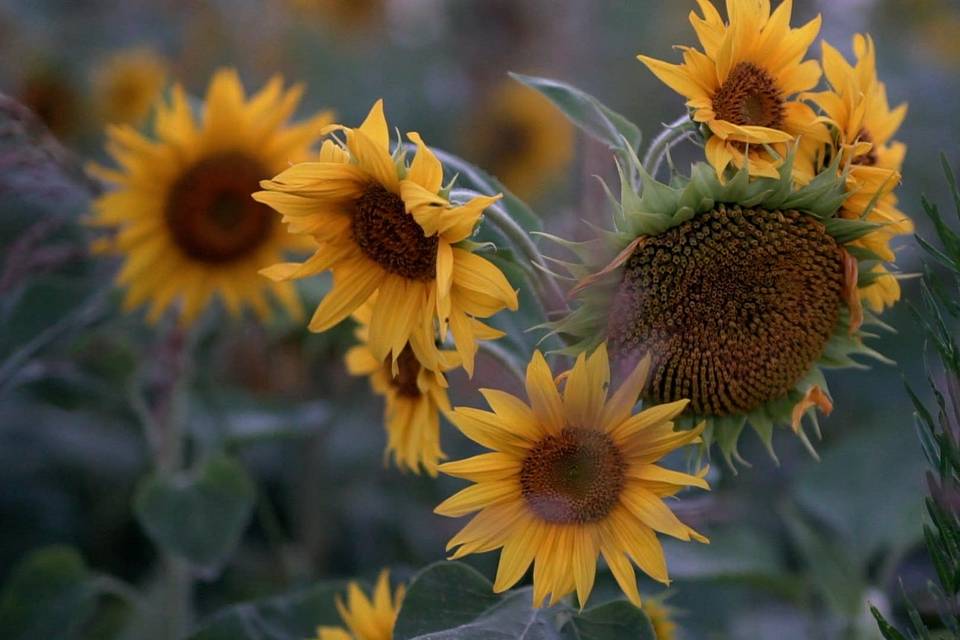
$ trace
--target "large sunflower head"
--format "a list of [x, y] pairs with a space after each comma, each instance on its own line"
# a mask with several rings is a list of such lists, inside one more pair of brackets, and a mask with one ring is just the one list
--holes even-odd
[[262, 90], [247, 99], [236, 72], [222, 69], [211, 80], [199, 121], [195, 117], [188, 97], [180, 86], [173, 87], [170, 101], [157, 104], [152, 137], [142, 135], [126, 124], [108, 128], [108, 150], [119, 168], [93, 167], [94, 173], [116, 187], [94, 202], [91, 224], [115, 230], [115, 235], [99, 243], [100, 248], [124, 256], [117, 282], [127, 289], [124, 306], [129, 309], [148, 302], [150, 321], [156, 320], [166, 308], [178, 302], [182, 321], [191, 322], [218, 295], [232, 314], [249, 305], [262, 319], [271, 313], [265, 292], [272, 291], [292, 315], [302, 312], [294, 289], [288, 282], [270, 286], [255, 274], [258, 270], [279, 260], [287, 250], [301, 246], [301, 241], [286, 232], [269, 208], [249, 197], [261, 181], [295, 160], [304, 158], [331, 116], [323, 113], [297, 125], [288, 124], [303, 91], [299, 85], [286, 90], [280, 77], [273, 78]]
[[491, 90], [473, 117], [471, 126], [464, 129], [465, 142], [472, 158], [495, 175], [516, 194], [523, 198], [530, 198], [537, 195], [568, 166], [572, 158], [574, 135], [573, 127], [560, 111], [538, 92], [513, 80], [507, 80]]
[[793, 156], [789, 154], [778, 179], [750, 179], [746, 167], [724, 184], [703, 162], [693, 166], [690, 178], [678, 178], [673, 187], [657, 182], [635, 163], [644, 183], [640, 195], [634, 192], [625, 174], [621, 202], [614, 201], [616, 229], [595, 242], [565, 243], [580, 259], [565, 266], [581, 282], [572, 292], [582, 303], [565, 318], [548, 326], [570, 338], [572, 354], [606, 340], [617, 368], [628, 368], [646, 353], [652, 357], [651, 379], [643, 397], [662, 404], [690, 398], [685, 420], [707, 420], [706, 442], [717, 441], [728, 461], [737, 456], [737, 440], [748, 421], [770, 447], [774, 424], [789, 424], [805, 439], [800, 420], [814, 404], [829, 412], [831, 405], [821, 368], [853, 365], [851, 354], [875, 354], [863, 344], [862, 322], [875, 320], [863, 312], [857, 293], [861, 260], [849, 243], [877, 228], [872, 222], [840, 218], [838, 211], [847, 196], [844, 173], [838, 171], [839, 158], [802, 189], [795, 189], [791, 177]]
[[542, 354], [535, 352], [526, 373], [527, 402], [499, 390], [480, 389], [493, 412], [458, 406], [451, 419], [466, 436], [493, 451], [440, 466], [442, 472], [475, 483], [441, 503], [435, 512], [456, 518], [480, 511], [448, 544], [455, 558], [502, 548], [494, 589], [503, 592], [520, 580], [533, 562], [533, 604], [540, 607], [549, 593], [552, 603], [575, 590], [583, 607], [592, 589], [598, 556], [602, 554], [622, 590], [635, 605], [640, 605], [633, 564], [657, 581], [668, 583], [666, 562], [657, 532], [687, 541], [706, 539], [679, 520], [663, 501], [689, 485], [707, 489], [704, 469], [695, 475], [669, 470], [655, 463], [672, 451], [700, 439], [701, 427], [675, 432], [672, 420], [686, 408], [686, 399], [631, 414], [637, 398], [646, 383], [650, 360], [643, 359], [609, 398], [610, 371], [606, 346], [601, 344], [588, 359], [582, 352], [571, 370], [560, 377], [566, 380], [562, 395]]
[[138, 125], [145, 120], [151, 108], [157, 101], [165, 85], [168, 71], [166, 61], [150, 49], [134, 49], [116, 53], [107, 59], [95, 70], [93, 78], [93, 92], [102, 118], [109, 123]]
[[[335, 125], [327, 129], [344, 137], [325, 141], [317, 161], [297, 164], [264, 183], [254, 199], [279, 211], [292, 232], [311, 234], [317, 243], [314, 255], [305, 262], [277, 264], [261, 272], [279, 282], [332, 270], [334, 286], [318, 306], [308, 327], [318, 333], [338, 324], [375, 295], [368, 345], [376, 360], [398, 359], [415, 336], [421, 345], [432, 345], [437, 330], [444, 341], [450, 329], [466, 370], [472, 374], [477, 341], [502, 335], [479, 321], [505, 308], [517, 310], [517, 294], [497, 267], [472, 251], [469, 240], [485, 208], [499, 197], [477, 197], [463, 204], [451, 203], [444, 188], [442, 165], [416, 132], [408, 134], [418, 151], [409, 163], [401, 144], [392, 155], [382, 101], [377, 102], [360, 128]], [[436, 356], [423, 365], [437, 371]]]
[[835, 135], [832, 153], [840, 155], [849, 167], [847, 179], [849, 196], [842, 206], [840, 216], [852, 219], [863, 218], [882, 226], [858, 240], [854, 244], [873, 259], [875, 264], [869, 269], [870, 283], [860, 290], [865, 303], [876, 313], [896, 302], [900, 295], [899, 283], [883, 263], [891, 263], [896, 258], [889, 244], [894, 237], [913, 232], [913, 224], [909, 217], [898, 209], [894, 190], [900, 183], [900, 171], [906, 151], [905, 145], [892, 139], [907, 113], [906, 103], [890, 109], [885, 85], [877, 78], [875, 46], [870, 37], [857, 34], [852, 41], [857, 64], [849, 64], [838, 51], [827, 43], [823, 42], [823, 64], [830, 90], [808, 94], [804, 96], [821, 108]]
[[[412, 335], [410, 342], [397, 359], [378, 360], [369, 347], [369, 335], [374, 303], [368, 303], [353, 313], [359, 324], [355, 335], [361, 343], [350, 349], [345, 359], [350, 374], [368, 377], [375, 393], [384, 397], [386, 405], [384, 419], [387, 436], [387, 453], [392, 455], [397, 465], [416, 473], [422, 469], [432, 476], [436, 476], [438, 462], [445, 457], [440, 445], [439, 418], [441, 413], [448, 414], [450, 407], [446, 389], [447, 384], [443, 373], [459, 366], [461, 357], [455, 352], [436, 350], [433, 345], [421, 345], [419, 333]], [[421, 363], [435, 358], [439, 369], [433, 370], [424, 367]]]
[[367, 597], [356, 582], [351, 582], [348, 586], [347, 601], [338, 598], [335, 605], [346, 628], [321, 626], [317, 630], [317, 640], [392, 640], [394, 627], [406, 589], [401, 585], [391, 594], [388, 570], [383, 570], [379, 576], [371, 597]]
[[685, 97], [693, 120], [705, 126], [707, 158], [722, 178], [730, 165], [737, 169], [748, 166], [751, 175], [779, 178], [778, 168], [786, 158], [788, 146], [799, 138], [800, 144], [794, 163], [794, 178], [801, 183], [811, 180], [820, 145], [829, 140], [826, 131], [810, 107], [793, 97], [816, 86], [821, 74], [817, 61], [802, 61], [817, 34], [821, 23], [819, 16], [800, 28], [791, 28], [792, 0], [784, 0], [772, 13], [770, 0], [726, 0], [727, 23], [709, 0], [698, 0], [703, 16], [691, 11], [690, 20], [704, 51], [682, 46], [683, 62], [677, 66], [642, 55], [638, 58], [663, 82]]

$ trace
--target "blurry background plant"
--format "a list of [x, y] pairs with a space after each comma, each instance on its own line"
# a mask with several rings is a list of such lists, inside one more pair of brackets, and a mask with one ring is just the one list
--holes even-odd
[[[12, 638], [167, 638], [169, 620], [151, 616], [172, 592], [152, 539], [174, 545], [197, 562], [194, 613], [198, 619], [240, 601], [283, 593], [322, 579], [365, 578], [370, 586], [381, 568], [390, 565], [395, 583], [408, 583], [415, 569], [437, 559], [460, 524], [432, 514], [432, 508], [459, 486], [383, 467], [382, 404], [372, 401], [366, 380], [346, 375], [342, 356], [353, 339], [348, 325], [319, 336], [281, 318], [265, 327], [247, 319], [228, 322], [210, 318], [197, 332], [194, 364], [183, 390], [191, 405], [187, 446], [192, 454], [225, 449], [191, 479], [181, 477], [174, 486], [138, 481], [152, 466], [142, 433], [142, 390], [151, 407], [170, 384], [174, 355], [138, 317], [118, 315], [109, 266], [86, 255], [88, 237], [79, 223], [97, 189], [81, 171], [86, 159], [102, 160], [102, 127], [93, 80], [116, 52], [147, 47], [166, 62], [168, 73], [199, 94], [218, 65], [235, 65], [249, 87], [260, 87], [275, 71], [309, 86], [301, 116], [332, 106], [349, 123], [358, 123], [375, 97], [384, 96], [393, 120], [439, 146], [484, 163], [469, 146], [465, 118], [478, 110], [509, 70], [561, 78], [583, 87], [652, 133], [679, 103], [632, 58], [640, 50], [665, 58], [670, 45], [692, 39], [685, 17], [694, 4], [615, 0], [605, 2], [384, 0], [373, 21], [346, 26], [334, 12], [292, 1], [88, 3], [80, 13], [71, 3], [13, 0], [0, 6], [0, 91], [33, 107], [51, 132], [9, 100], [0, 106], [0, 287], [0, 556], [0, 626]], [[876, 347], [899, 364], [831, 381], [832, 391], [846, 400], [826, 422], [817, 463], [790, 437], [778, 442], [779, 467], [768, 460], [760, 442], [746, 439], [740, 452], [755, 465], [733, 478], [717, 469], [710, 494], [688, 496], [676, 508], [682, 519], [711, 537], [711, 545], [667, 545], [678, 638], [879, 638], [865, 602], [897, 617], [902, 585], [923, 613], [934, 612], [921, 594], [934, 571], [921, 544], [923, 457], [909, 426], [914, 409], [901, 393], [903, 374], [924, 406], [937, 406], [923, 378], [923, 342], [906, 304], [885, 317], [900, 333], [882, 336]], [[927, 238], [932, 224], [917, 213], [922, 191], [934, 202], [949, 201], [933, 150], [960, 136], [954, 112], [960, 10], [948, 0], [796, 1], [796, 24], [824, 11], [824, 36], [849, 57], [849, 34], [872, 32], [892, 101], [911, 101], [911, 115], [898, 135], [914, 150], [905, 168], [900, 203]], [[592, 234], [580, 220], [601, 223], [607, 212], [595, 174], [616, 180], [607, 147], [577, 134], [575, 159], [549, 179], [539, 173], [522, 178], [543, 185], [533, 200], [549, 231], [583, 239]], [[300, 625], [283, 631], [306, 638], [320, 621], [341, 624], [330, 604], [337, 581], [222, 614], [225, 625], [265, 631], [283, 612]], [[204, 535], [203, 516], [172, 531], [142, 515], [177, 500], [204, 514], [212, 498], [235, 525], [214, 539]], [[903, 272], [920, 271], [920, 254], [906, 238], [893, 242]], [[475, 386], [509, 386], [484, 354], [479, 355]], [[481, 577], [459, 565], [448, 569], [470, 591], [490, 592]], [[477, 407], [480, 401], [460, 373], [451, 375], [452, 394]], [[444, 426], [446, 452], [455, 459], [472, 450], [466, 441]], [[315, 307], [327, 286], [320, 278], [301, 289], [306, 307]], [[427, 581], [407, 601], [429, 603], [446, 594]], [[617, 593], [614, 581], [604, 572], [593, 595], [599, 603]], [[484, 575], [493, 575], [496, 558], [488, 554], [469, 558]], [[919, 281], [904, 280], [904, 299], [921, 301]], [[497, 602], [464, 597], [474, 616]], [[654, 583], [642, 583], [644, 593], [660, 593]]]

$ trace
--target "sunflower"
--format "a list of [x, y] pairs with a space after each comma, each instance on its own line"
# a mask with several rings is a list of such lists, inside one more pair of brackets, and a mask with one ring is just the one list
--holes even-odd
[[[309, 324], [310, 331], [322, 332], [337, 324], [377, 294], [369, 329], [369, 349], [376, 360], [398, 359], [415, 334], [419, 344], [432, 346], [437, 329], [443, 341], [451, 331], [465, 368], [472, 375], [477, 339], [490, 339], [503, 335], [479, 321], [505, 308], [517, 310], [517, 294], [497, 267], [470, 250], [469, 239], [483, 211], [500, 196], [481, 196], [455, 206], [444, 194], [442, 165], [416, 132], [408, 134], [418, 150], [408, 165], [401, 144], [392, 157], [389, 150], [389, 134], [381, 100], [376, 103], [361, 126], [354, 129], [335, 124], [327, 130], [343, 132], [346, 142], [325, 140], [318, 161], [297, 164], [262, 184], [264, 190], [253, 195], [256, 200], [277, 210], [294, 233], [309, 233], [316, 239], [316, 253], [304, 263], [280, 263], [260, 272], [277, 282], [310, 276], [330, 269], [333, 274], [333, 287], [318, 306]], [[436, 355], [422, 364], [437, 371]]]
[[167, 77], [167, 63], [153, 51], [146, 49], [134, 49], [115, 53], [101, 64], [95, 71], [93, 79], [93, 92], [98, 104], [99, 113], [106, 122], [138, 125], [146, 119], [150, 109], [157, 101], [165, 85]]
[[645, 599], [642, 605], [642, 609], [649, 619], [654, 630], [654, 637], [658, 640], [677, 640], [678, 636], [677, 629], [677, 625], [674, 620], [674, 610], [670, 607], [664, 604], [662, 600], [654, 599]]
[[[823, 66], [831, 90], [804, 95], [821, 108], [836, 134], [835, 153], [839, 153], [850, 166], [847, 179], [850, 195], [843, 205], [840, 216], [851, 219], [865, 219], [883, 226], [856, 241], [855, 245], [872, 253], [878, 261], [891, 262], [896, 258], [888, 243], [896, 236], [913, 232], [913, 224], [909, 217], [897, 208], [897, 198], [893, 190], [900, 182], [900, 171], [906, 151], [905, 144], [891, 140], [907, 114], [906, 103], [890, 109], [885, 85], [877, 79], [875, 47], [871, 37], [858, 34], [853, 37], [853, 48], [857, 61], [855, 65], [849, 64], [838, 51], [827, 43], [823, 42]], [[899, 284], [883, 264], [877, 264], [869, 271], [871, 284], [861, 289], [861, 297], [873, 311], [879, 312], [896, 302], [900, 296]]]
[[380, 26], [384, 23], [387, 13], [387, 5], [385, 0], [288, 0], [294, 8], [309, 15], [323, 20], [336, 29], [353, 33], [366, 31]]
[[845, 173], [838, 170], [840, 157], [805, 186], [798, 189], [792, 177], [793, 154], [789, 153], [777, 179], [749, 177], [745, 167], [722, 183], [712, 168], [701, 162], [693, 166], [690, 177], [677, 177], [671, 186], [657, 182], [633, 159], [643, 183], [639, 193], [633, 190], [625, 168], [621, 167], [622, 201], [612, 200], [616, 228], [595, 241], [577, 244], [557, 239], [578, 257], [564, 266], [579, 283], [571, 292], [580, 302], [568, 316], [546, 325], [569, 339], [571, 355], [606, 341], [617, 370], [626, 369], [646, 353], [653, 357], [651, 380], [643, 395], [649, 401], [662, 404], [690, 398], [684, 422], [707, 421], [704, 443], [716, 442], [729, 463], [738, 458], [737, 443], [745, 424], [751, 424], [771, 451], [774, 425], [787, 424], [810, 446], [800, 420], [809, 415], [817, 429], [814, 406], [828, 413], [833, 408], [822, 369], [855, 365], [851, 355], [880, 355], [864, 345], [862, 325], [877, 319], [863, 312], [857, 292], [862, 283], [859, 274], [870, 261], [850, 247], [852, 242], [877, 228], [872, 222], [840, 218], [839, 209], [848, 196]]
[[677, 518], [663, 501], [689, 485], [707, 489], [706, 468], [694, 475], [669, 470], [655, 464], [665, 455], [700, 438], [702, 427], [676, 432], [672, 420], [688, 405], [685, 399], [631, 415], [636, 399], [647, 380], [650, 359], [643, 359], [608, 400], [610, 369], [605, 345], [600, 345], [589, 358], [582, 352], [567, 375], [562, 397], [544, 357], [536, 351], [525, 374], [529, 406], [520, 399], [498, 390], [480, 389], [493, 412], [458, 406], [451, 419], [466, 436], [493, 451], [467, 459], [440, 465], [441, 472], [476, 483], [444, 501], [435, 512], [453, 518], [480, 511], [448, 544], [448, 550], [456, 549], [452, 558], [502, 548], [494, 589], [503, 592], [520, 580], [533, 562], [533, 602], [539, 608], [550, 593], [552, 603], [575, 590], [583, 607], [592, 591], [598, 555], [602, 554], [623, 592], [635, 605], [641, 606], [632, 563], [659, 582], [668, 583], [666, 561], [656, 532], [687, 540], [708, 541]]
[[322, 626], [317, 629], [317, 640], [392, 640], [394, 627], [406, 589], [402, 585], [397, 587], [391, 599], [388, 571], [384, 570], [380, 574], [371, 598], [367, 597], [356, 582], [349, 583], [346, 603], [337, 597], [336, 605], [341, 618], [347, 628]]
[[27, 65], [15, 91], [17, 99], [30, 109], [51, 132], [60, 139], [69, 139], [81, 131], [85, 106], [82, 95], [60, 63], [45, 60]]
[[800, 149], [794, 162], [795, 179], [803, 184], [813, 178], [819, 145], [830, 140], [826, 130], [810, 107], [791, 97], [815, 87], [822, 73], [817, 61], [802, 59], [820, 30], [820, 16], [799, 28], [790, 28], [792, 0], [784, 0], [772, 14], [769, 0], [726, 0], [728, 24], [709, 0], [697, 0], [704, 17], [691, 12], [690, 20], [704, 51], [682, 46], [683, 64], [675, 65], [642, 55], [638, 57], [659, 79], [686, 98], [693, 121], [703, 124], [709, 133], [706, 143], [706, 157], [722, 178], [730, 164], [738, 169], [748, 165], [750, 175], [779, 178], [778, 168], [784, 161], [790, 144], [800, 138]]
[[441, 450], [439, 439], [439, 413], [449, 414], [450, 409], [446, 390], [447, 384], [443, 373], [459, 366], [460, 358], [455, 352], [439, 351], [439, 370], [432, 371], [422, 366], [416, 353], [429, 353], [428, 349], [418, 343], [419, 334], [411, 335], [411, 342], [394, 362], [377, 359], [373, 354], [368, 343], [373, 304], [366, 304], [354, 313], [354, 318], [360, 323], [355, 333], [361, 344], [349, 350], [346, 357], [347, 368], [352, 375], [368, 376], [375, 392], [386, 399], [385, 424], [388, 437], [387, 452], [392, 454], [397, 465], [417, 473], [421, 467], [432, 476], [436, 476], [438, 461], [446, 457]]
[[487, 168], [509, 188], [522, 198], [528, 199], [537, 196], [548, 183], [568, 167], [572, 158], [574, 132], [571, 123], [541, 94], [512, 80], [508, 80], [491, 90], [483, 106], [477, 110], [472, 120], [472, 125], [465, 128], [465, 145], [470, 155], [479, 165]]
[[156, 321], [164, 311], [179, 299], [181, 321], [191, 323], [218, 294], [231, 314], [248, 305], [263, 319], [271, 313], [265, 294], [270, 289], [293, 316], [301, 313], [298, 297], [289, 282], [270, 286], [255, 275], [257, 270], [276, 262], [288, 250], [299, 247], [302, 241], [287, 233], [268, 207], [250, 199], [260, 180], [304, 157], [332, 117], [322, 113], [298, 125], [286, 124], [303, 93], [300, 85], [285, 90], [281, 78], [275, 77], [260, 91], [247, 100], [235, 70], [220, 70], [212, 77], [204, 103], [202, 121], [196, 122], [189, 99], [180, 85], [172, 89], [170, 102], [157, 104], [153, 138], [146, 137], [127, 125], [110, 126], [108, 150], [120, 169], [93, 168], [95, 174], [117, 187], [94, 201], [91, 224], [116, 230], [115, 235], [98, 243], [99, 249], [123, 255], [124, 260], [116, 281], [127, 289], [124, 305], [127, 310], [149, 302], [148, 320]]

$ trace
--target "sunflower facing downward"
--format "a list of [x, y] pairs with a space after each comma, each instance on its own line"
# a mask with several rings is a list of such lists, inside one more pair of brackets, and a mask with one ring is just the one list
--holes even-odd
[[340, 616], [347, 628], [322, 626], [317, 629], [317, 640], [392, 640], [394, 627], [406, 589], [402, 585], [398, 586], [391, 597], [388, 571], [384, 570], [380, 574], [371, 598], [367, 598], [357, 583], [351, 582], [348, 586], [347, 603], [337, 598], [336, 605]]
[[[325, 140], [318, 161], [297, 164], [262, 184], [263, 190], [253, 197], [277, 210], [294, 233], [311, 233], [319, 246], [306, 263], [284, 263], [265, 269], [261, 273], [278, 282], [310, 276], [328, 270], [333, 272], [333, 287], [317, 308], [308, 328], [321, 333], [340, 322], [377, 293], [369, 331], [369, 348], [377, 361], [399, 358], [415, 333], [421, 345], [432, 345], [438, 328], [442, 340], [450, 329], [466, 370], [472, 374], [477, 339], [489, 339], [501, 335], [478, 320], [506, 308], [517, 310], [517, 295], [502, 273], [490, 262], [472, 252], [467, 243], [482, 213], [499, 197], [477, 197], [461, 205], [452, 204], [444, 194], [442, 165], [416, 132], [408, 135], [418, 149], [409, 165], [400, 146], [393, 156], [389, 149], [389, 132], [382, 105], [378, 100], [361, 126], [353, 129], [336, 124], [327, 130], [344, 134], [345, 142]], [[435, 357], [416, 353], [428, 368], [437, 369]]]
[[676, 518], [663, 501], [689, 485], [708, 489], [703, 470], [696, 476], [669, 470], [655, 463], [672, 451], [698, 440], [703, 427], [675, 432], [672, 420], [688, 405], [685, 399], [631, 415], [636, 399], [647, 381], [650, 360], [644, 359], [610, 398], [607, 393], [611, 375], [605, 345], [599, 346], [588, 359], [583, 352], [567, 375], [562, 396], [543, 356], [536, 351], [527, 369], [526, 386], [529, 404], [498, 390], [480, 389], [494, 412], [458, 406], [451, 418], [464, 434], [493, 452], [439, 466], [443, 473], [476, 483], [444, 501], [435, 512], [453, 518], [480, 511], [448, 544], [455, 558], [502, 548], [494, 589], [503, 592], [520, 580], [533, 562], [533, 606], [541, 606], [549, 593], [551, 604], [575, 590], [583, 607], [593, 587], [598, 556], [602, 554], [620, 587], [634, 605], [641, 606], [633, 564], [658, 581], [668, 583], [666, 562], [657, 532], [683, 540], [708, 541]]
[[[347, 368], [352, 375], [368, 376], [375, 392], [385, 398], [386, 405], [384, 419], [388, 438], [387, 449], [398, 465], [416, 473], [422, 468], [432, 476], [436, 476], [438, 462], [445, 457], [440, 446], [439, 421], [440, 413], [449, 414], [450, 407], [443, 373], [459, 366], [460, 358], [455, 352], [438, 351], [439, 370], [432, 371], [422, 366], [412, 346], [420, 339], [419, 334], [411, 335], [411, 343], [401, 353], [395, 363], [378, 359], [373, 355], [368, 343], [373, 304], [366, 304], [353, 314], [360, 325], [355, 332], [360, 344], [350, 349], [346, 356]], [[426, 352], [418, 343], [416, 351]]]
[[844, 163], [849, 163], [848, 188], [850, 195], [844, 203], [840, 216], [851, 219], [860, 219], [866, 213], [866, 220], [883, 226], [853, 243], [858, 247], [872, 253], [877, 262], [868, 273], [871, 282], [859, 292], [870, 310], [878, 312], [895, 303], [900, 297], [899, 283], [880, 261], [891, 263], [896, 258], [888, 243], [896, 236], [913, 232], [913, 224], [909, 217], [897, 208], [897, 198], [893, 191], [900, 183], [900, 171], [906, 151], [905, 144], [891, 140], [906, 115], [906, 104], [890, 109], [885, 86], [877, 77], [875, 48], [871, 37], [857, 34], [853, 39], [853, 48], [857, 60], [856, 65], [849, 64], [838, 51], [824, 41], [823, 46], [823, 66], [832, 89], [804, 96], [821, 108], [836, 134], [836, 147], [833, 151], [842, 155]]
[[800, 150], [794, 162], [794, 178], [802, 183], [812, 179], [819, 144], [829, 140], [826, 130], [810, 107], [791, 97], [814, 88], [822, 72], [816, 61], [802, 60], [819, 31], [821, 21], [819, 17], [796, 29], [790, 27], [793, 0], [785, 0], [771, 13], [770, 0], [726, 0], [728, 23], [724, 23], [718, 11], [709, 0], [697, 0], [704, 17], [691, 12], [690, 20], [704, 51], [683, 46], [683, 64], [671, 64], [642, 55], [638, 58], [663, 82], [686, 98], [694, 121], [707, 126], [706, 157], [722, 178], [730, 164], [739, 169], [748, 164], [751, 175], [775, 178], [791, 143], [800, 138]]
[[287, 124], [303, 91], [301, 85], [285, 90], [278, 76], [248, 99], [234, 70], [219, 70], [210, 82], [199, 123], [195, 118], [188, 97], [180, 86], [173, 87], [170, 102], [157, 104], [153, 139], [125, 125], [110, 127], [108, 149], [119, 169], [93, 168], [95, 174], [117, 187], [94, 201], [90, 224], [115, 230], [116, 234], [97, 243], [101, 250], [122, 255], [124, 261], [116, 281], [127, 289], [124, 306], [129, 309], [149, 303], [148, 320], [155, 321], [169, 306], [179, 303], [181, 320], [191, 323], [217, 295], [232, 314], [244, 307], [249, 306], [263, 319], [271, 314], [266, 294], [270, 290], [292, 315], [302, 313], [294, 288], [288, 282], [271, 286], [256, 275], [258, 270], [279, 260], [286, 251], [300, 246], [300, 241], [286, 232], [269, 208], [249, 198], [259, 182], [293, 161], [303, 159], [331, 117], [322, 113], [298, 125]]
[[829, 414], [832, 408], [823, 369], [858, 365], [850, 356], [880, 356], [864, 344], [863, 324], [874, 320], [860, 306], [858, 288], [866, 284], [858, 275], [872, 262], [851, 244], [878, 228], [873, 222], [841, 218], [840, 207], [849, 198], [839, 156], [803, 188], [794, 186], [791, 152], [780, 170], [780, 179], [750, 178], [744, 168], [722, 183], [712, 168], [701, 161], [692, 167], [690, 177], [676, 176], [671, 186], [655, 181], [633, 157], [633, 170], [642, 177], [642, 189], [635, 191], [623, 166], [621, 200], [613, 199], [615, 230], [587, 244], [559, 241], [579, 258], [563, 265], [580, 282], [571, 292], [580, 303], [567, 317], [546, 325], [569, 339], [572, 354], [606, 341], [617, 372], [629, 369], [640, 356], [652, 355], [651, 380], [643, 395], [650, 402], [669, 403], [689, 397], [684, 423], [707, 422], [704, 443], [717, 443], [728, 463], [740, 458], [736, 446], [745, 425], [750, 424], [771, 452], [774, 425], [788, 425], [809, 446], [801, 421], [808, 414], [817, 429], [814, 406]]

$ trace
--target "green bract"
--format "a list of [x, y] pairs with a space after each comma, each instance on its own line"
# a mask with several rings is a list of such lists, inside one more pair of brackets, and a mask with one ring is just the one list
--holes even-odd
[[[797, 336], [811, 338], [798, 327], [795, 336], [779, 333], [781, 325], [790, 327], [807, 320], [783, 319], [783, 309], [775, 306], [768, 314], [778, 322], [769, 328], [735, 327], [739, 333], [756, 336], [776, 370], [780, 391], [764, 396], [751, 379], [745, 382], [721, 366], [732, 362], [741, 368], [764, 367], [762, 361], [742, 362], [740, 353], [713, 353], [722, 343], [705, 340], [689, 348], [689, 327], [674, 324], [672, 317], [649, 333], [622, 334], [618, 339], [625, 345], [624, 334], [634, 341], [622, 353], [645, 349], [664, 362], [661, 381], [669, 397], [657, 397], [657, 389], [647, 388], [648, 401], [655, 402], [695, 397], [683, 420], [692, 424], [706, 420], [705, 448], [715, 441], [728, 463], [743, 461], [738, 452], [739, 437], [747, 423], [755, 430], [773, 456], [773, 426], [791, 424], [811, 452], [815, 454], [799, 418], [806, 415], [819, 435], [813, 403], [800, 404], [812, 389], [828, 394], [824, 368], [864, 367], [853, 358], [858, 355], [886, 359], [864, 344], [866, 326], [884, 326], [875, 316], [864, 312], [862, 324], [851, 320], [862, 312], [854, 294], [846, 291], [853, 274], [848, 263], [856, 262], [859, 288], [873, 281], [867, 274], [880, 259], [866, 250], [846, 245], [879, 228], [875, 223], [837, 217], [846, 197], [846, 170], [840, 171], [839, 158], [805, 186], [796, 186], [791, 178], [794, 155], [792, 151], [780, 169], [780, 179], [750, 178], [746, 166], [723, 183], [708, 163], [693, 164], [689, 177], [676, 175], [669, 186], [651, 176], [632, 153], [629, 168], [618, 162], [621, 184], [619, 199], [606, 189], [613, 208], [613, 230], [600, 230], [598, 239], [577, 243], [546, 235], [578, 256], [575, 262], [552, 260], [578, 282], [570, 293], [580, 303], [566, 316], [543, 326], [567, 341], [564, 353], [577, 354], [604, 341], [615, 342], [616, 323], [647, 328], [658, 321], [633, 317], [623, 320], [623, 309], [639, 309], [615, 304], [625, 296], [643, 301], [656, 296], [691, 301], [686, 317], [709, 319], [695, 322], [718, 332], [725, 331], [723, 323], [740, 314], [719, 308], [732, 306], [737, 299], [723, 299], [724, 288], [708, 292], [710, 282], [739, 285], [735, 271], [749, 269], [755, 257], [744, 255], [747, 268], [737, 263], [739, 258], [724, 258], [732, 264], [729, 274], [717, 273], [715, 259], [709, 264], [714, 270], [700, 280], [693, 278], [694, 294], [685, 299], [682, 293], [663, 293], [664, 284], [651, 285], [646, 275], [659, 273], [650, 265], [641, 286], [638, 272], [626, 272], [643, 249], [647, 263], [671, 275], [687, 267], [674, 268], [666, 258], [667, 249], [644, 249], [644, 243], [689, 234], [689, 244], [672, 249], [694, 260], [717, 248], [734, 252], [756, 245], [757, 225], [784, 228], [801, 238], [817, 235], [834, 262], [826, 263], [820, 254], [809, 258], [812, 265], [829, 273], [833, 281], [820, 299], [830, 311], [819, 319], [821, 337], [813, 336], [814, 346], [796, 347]], [[801, 264], [792, 286], [803, 291], [812, 271]], [[671, 343], [670, 354], [647, 346], [656, 336]], [[726, 238], [730, 229], [750, 229], [740, 244]], [[782, 373], [791, 348], [806, 356]], [[760, 246], [758, 250], [775, 257], [779, 247]], [[799, 317], [807, 310], [799, 303], [793, 303]], [[672, 255], [673, 264], [688, 259]], [[705, 234], [712, 245], [702, 249]], [[838, 308], [832, 308], [832, 295], [836, 295]], [[698, 392], [707, 402], [696, 403]], [[741, 386], [748, 390], [734, 398]], [[655, 370], [652, 385], [658, 384]]]

